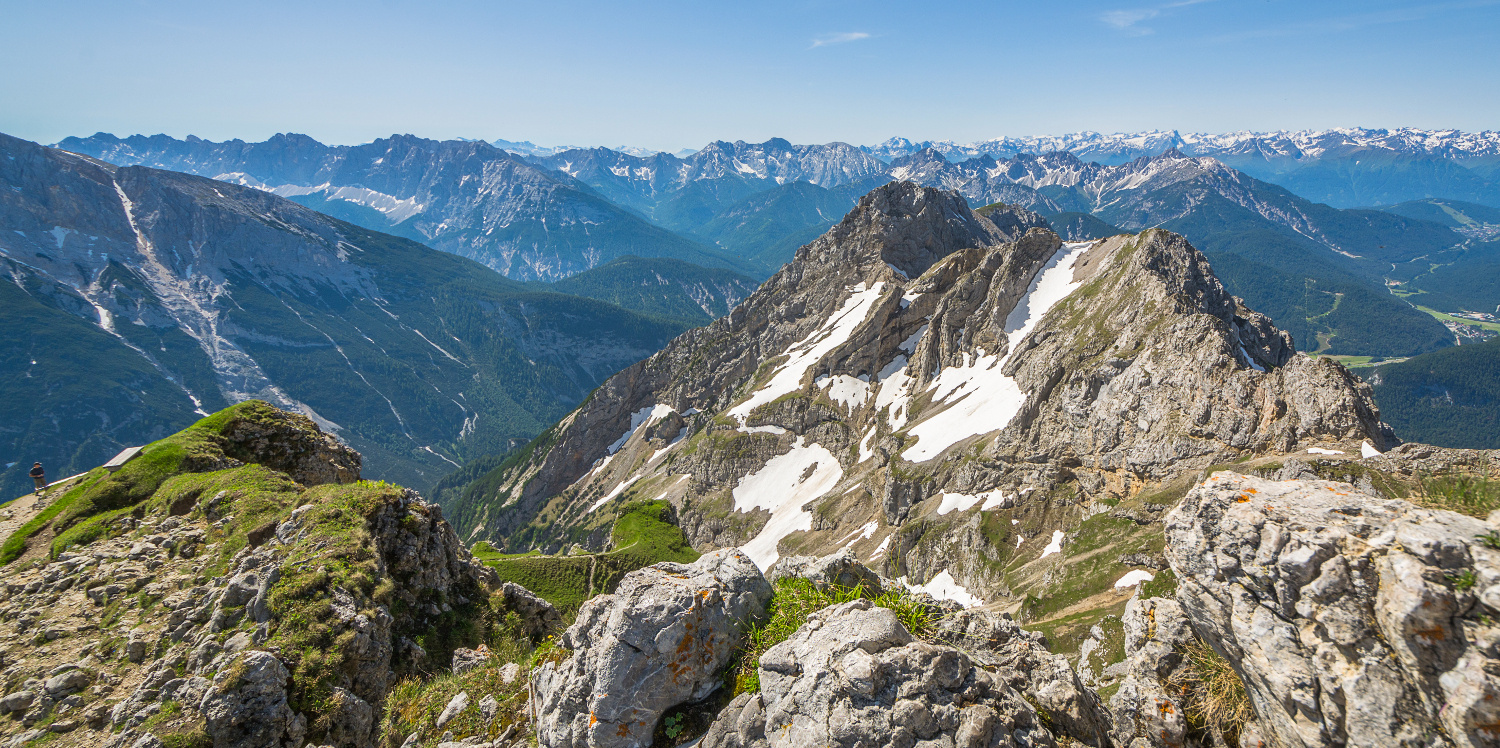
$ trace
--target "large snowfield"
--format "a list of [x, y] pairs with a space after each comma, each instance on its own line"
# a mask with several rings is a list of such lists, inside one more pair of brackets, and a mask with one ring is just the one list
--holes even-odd
[[918, 439], [916, 443], [902, 452], [902, 458], [912, 462], [931, 460], [949, 447], [967, 438], [1005, 428], [1025, 404], [1028, 396], [1012, 378], [1001, 373], [1005, 364], [1050, 309], [1082, 284], [1073, 281], [1073, 265], [1093, 242], [1065, 243], [1034, 277], [1027, 291], [1007, 318], [1005, 326], [1009, 346], [1004, 356], [980, 353], [972, 358], [966, 355], [964, 366], [943, 368], [928, 388], [934, 407], [949, 407], [922, 420], [907, 430]]

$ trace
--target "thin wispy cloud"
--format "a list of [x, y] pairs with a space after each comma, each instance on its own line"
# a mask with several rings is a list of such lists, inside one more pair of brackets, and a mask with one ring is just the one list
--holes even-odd
[[864, 32], [841, 32], [822, 35], [813, 39], [809, 49], [846, 43], [870, 38], [871, 34]]
[[1125, 33], [1136, 36], [1142, 36], [1154, 33], [1154, 29], [1140, 24], [1146, 21], [1160, 17], [1176, 9], [1212, 1], [1210, 0], [1181, 0], [1175, 2], [1153, 6], [1106, 11], [1099, 16], [1100, 21]]

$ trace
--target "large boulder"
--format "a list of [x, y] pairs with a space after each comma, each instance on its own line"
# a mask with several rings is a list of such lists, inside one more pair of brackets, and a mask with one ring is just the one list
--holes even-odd
[[808, 556], [791, 556], [778, 559], [767, 572], [766, 576], [773, 584], [781, 579], [799, 577], [807, 579], [820, 589], [826, 590], [834, 586], [846, 588], [862, 587], [870, 594], [880, 594], [886, 586], [880, 576], [861, 563], [849, 547], [821, 558]]
[[581, 607], [576, 622], [561, 636], [560, 645], [574, 652], [568, 660], [540, 665], [531, 675], [538, 739], [542, 748], [637, 748], [650, 745], [657, 722], [667, 709], [706, 697], [722, 684], [722, 674], [749, 623], [763, 616], [773, 590], [753, 562], [736, 548], [709, 553], [692, 564], [663, 563], [628, 573], [613, 594], [594, 597]]
[[916, 641], [891, 610], [858, 600], [833, 606], [813, 615], [792, 637], [768, 650], [759, 660], [760, 693], [739, 695], [721, 712], [701, 742], [701, 748], [826, 748], [942, 746], [985, 748], [993, 746], [1054, 746], [1055, 741], [1032, 706], [1018, 693], [956, 648]]
[[506, 609], [516, 613], [520, 620], [522, 633], [536, 641], [553, 632], [561, 623], [561, 616], [551, 603], [539, 597], [522, 586], [511, 582], [505, 582], [502, 587], [502, 592]]
[[306, 730], [305, 718], [292, 712], [287, 697], [288, 670], [276, 656], [264, 651], [248, 651], [215, 676], [212, 689], [203, 697], [202, 709], [215, 748], [301, 748]]
[[1293, 748], [1334, 745], [1403, 746], [1449, 741], [1464, 748], [1500, 746], [1500, 568], [1500, 551], [1480, 540], [1500, 530], [1500, 512], [1485, 521], [1450, 512], [1420, 509], [1404, 501], [1382, 499], [1347, 484], [1316, 480], [1272, 481], [1220, 472], [1190, 493], [1167, 518], [1167, 556], [1179, 579], [1178, 599], [1196, 632], [1231, 663], [1244, 682], [1254, 710], [1272, 742]]

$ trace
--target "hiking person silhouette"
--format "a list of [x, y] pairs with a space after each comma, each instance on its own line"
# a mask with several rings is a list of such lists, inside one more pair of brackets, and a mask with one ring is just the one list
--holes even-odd
[[33, 478], [35, 485], [35, 492], [38, 496], [48, 486], [45, 476], [45, 472], [40, 462], [35, 462], [28, 475]]

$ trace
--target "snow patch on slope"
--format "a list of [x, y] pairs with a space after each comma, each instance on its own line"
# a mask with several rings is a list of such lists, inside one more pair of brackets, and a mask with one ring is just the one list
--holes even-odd
[[855, 409], [863, 405], [869, 396], [869, 375], [862, 375], [856, 378], [845, 374], [839, 374], [832, 377], [826, 376], [819, 377], [815, 382], [816, 386], [826, 389], [830, 399], [850, 409]]
[[807, 445], [799, 436], [790, 452], [773, 458], [760, 470], [741, 479], [732, 491], [735, 511], [746, 512], [759, 508], [769, 510], [772, 516], [758, 535], [741, 548], [760, 569], [766, 570], [779, 559], [778, 545], [780, 540], [793, 532], [810, 530], [812, 515], [803, 509], [804, 505], [823, 496], [842, 480], [843, 471], [837, 459], [820, 444]]
[[625, 444], [639, 429], [665, 417], [673, 412], [672, 407], [662, 404], [658, 404], [651, 406], [645, 407], [631, 414], [631, 424], [627, 431], [618, 439], [607, 447], [607, 455], [613, 455], [619, 451]]
[[915, 592], [924, 592], [937, 599], [955, 601], [966, 607], [976, 607], [982, 605], [984, 601], [956, 582], [949, 571], [945, 569], [924, 585], [913, 585], [903, 582], [911, 590]]
[[947, 403], [948, 407], [914, 426], [908, 432], [919, 440], [901, 453], [904, 459], [915, 463], [930, 460], [949, 447], [966, 438], [1005, 428], [1024, 405], [1027, 397], [1013, 378], [1001, 373], [1005, 364], [1050, 309], [1082, 284], [1072, 280], [1074, 263], [1093, 242], [1065, 243], [1034, 277], [1028, 289], [1007, 318], [1005, 328], [1008, 338], [1008, 348], [1005, 356], [985, 355], [981, 349], [972, 359], [966, 353], [964, 365], [942, 369], [929, 387], [934, 405]]
[[864, 322], [870, 310], [881, 297], [885, 284], [877, 283], [866, 289], [862, 283], [854, 287], [853, 293], [825, 323], [801, 341], [791, 346], [787, 351], [788, 361], [779, 368], [769, 381], [744, 402], [728, 411], [727, 415], [743, 423], [756, 407], [771, 402], [784, 395], [801, 390], [803, 379], [808, 369], [848, 340], [858, 326]]
[[1139, 583], [1153, 581], [1154, 575], [1147, 571], [1143, 570], [1132, 570], [1124, 575], [1114, 583], [1114, 588], [1124, 588], [1133, 586]]
[[1055, 530], [1051, 540], [1045, 548], [1039, 558], [1045, 558], [1050, 555], [1060, 553], [1061, 551], [1061, 543], [1065, 536], [1064, 532], [1060, 530]]

